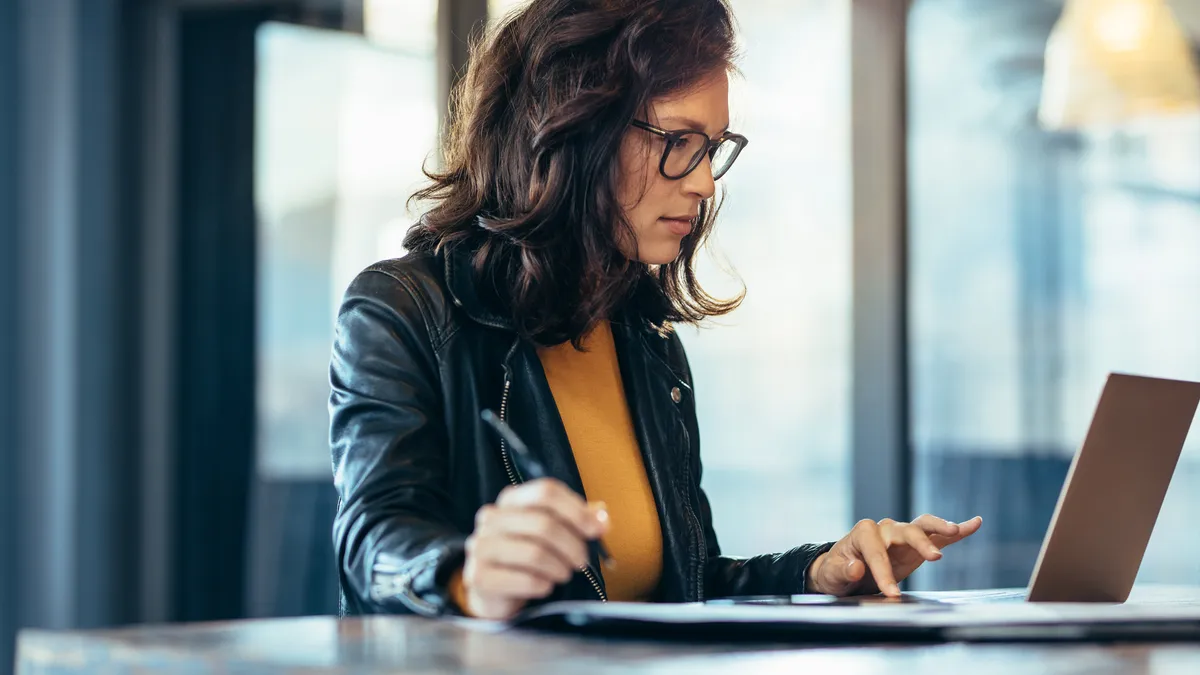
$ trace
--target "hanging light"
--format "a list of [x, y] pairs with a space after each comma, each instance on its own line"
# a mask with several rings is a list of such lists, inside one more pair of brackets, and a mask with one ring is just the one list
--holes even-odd
[[1051, 32], [1045, 55], [1045, 69], [1039, 114], [1039, 122], [1048, 129], [1073, 129], [1087, 126], [1116, 124], [1139, 118], [1200, 110], [1200, 83], [1189, 41], [1164, 0], [1067, 0], [1062, 16]]

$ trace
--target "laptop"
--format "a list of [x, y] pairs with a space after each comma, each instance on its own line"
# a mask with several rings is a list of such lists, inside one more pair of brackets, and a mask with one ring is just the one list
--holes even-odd
[[1105, 636], [1132, 639], [1145, 635], [1200, 639], [1200, 588], [1193, 603], [1183, 602], [1176, 593], [1127, 606], [1144, 553], [1200, 401], [1200, 383], [1113, 373], [1106, 380], [1087, 433], [1070, 466], [1027, 588], [937, 593], [906, 593], [898, 600], [872, 596], [846, 599], [807, 595], [731, 598], [687, 605], [661, 605], [630, 603], [551, 603], [517, 616], [515, 625], [621, 632], [625, 629], [695, 637], [712, 633], [727, 638], [745, 635], [827, 640], [838, 636], [877, 637], [883, 639], [1098, 639]]
[[[1128, 599], [1200, 400], [1200, 383], [1111, 373], [1103, 388], [1088, 431], [1069, 468], [1026, 591], [1017, 597], [1032, 602], [1088, 602], [1121, 603]], [[977, 594], [980, 601], [1007, 600], [1003, 594], [986, 591]]]

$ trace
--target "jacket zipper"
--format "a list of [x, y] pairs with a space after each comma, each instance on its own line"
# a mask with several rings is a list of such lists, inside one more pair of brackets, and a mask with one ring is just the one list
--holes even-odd
[[413, 577], [425, 567], [437, 562], [439, 551], [431, 550], [418, 556], [401, 567], [391, 563], [375, 561], [372, 572], [371, 598], [377, 601], [393, 598], [398, 599], [412, 611], [419, 614], [432, 616], [438, 613], [438, 607], [416, 595], [411, 588]]
[[[514, 464], [511, 459], [507, 445], [502, 438], [500, 444], [502, 457], [509, 480], [512, 485], [519, 485], [522, 481], [517, 474]], [[504, 385], [499, 415], [501, 420], [507, 422], [508, 403], [511, 386], [511, 375], [506, 363]], [[584, 574], [596, 592], [601, 602], [607, 602], [608, 598], [605, 592], [601, 587], [589, 566], [585, 564], [578, 569]]]
[[[502, 437], [500, 440], [501, 452], [508, 478], [512, 485], [519, 485], [519, 481], [505, 442]], [[508, 402], [511, 384], [510, 378], [506, 370], [502, 399], [499, 414], [501, 421], [506, 421]]]
[[[707, 556], [705, 548], [704, 535], [700, 522], [692, 506], [692, 482], [690, 462], [690, 435], [687, 430], [686, 424], [681, 422], [685, 448], [684, 456], [685, 462], [684, 468], [687, 487], [685, 491], [684, 500], [685, 512], [689, 519], [693, 531], [697, 549], [698, 567], [695, 574], [696, 580], [696, 601], [704, 601], [703, 585]], [[675, 377], [673, 369], [648, 345], [643, 335], [638, 338], [645, 352], [665, 368], [668, 373]]]
[[[686, 511], [693, 525], [697, 548], [699, 563], [696, 573], [696, 586], [697, 594], [696, 601], [704, 601], [703, 582], [707, 556], [703, 539], [703, 534], [699, 520], [691, 506], [691, 490], [692, 480], [690, 468], [690, 457], [685, 456], [685, 473], [687, 481], [687, 493], [685, 497], [685, 503]], [[690, 449], [690, 438], [685, 425], [683, 432], [686, 447]]]

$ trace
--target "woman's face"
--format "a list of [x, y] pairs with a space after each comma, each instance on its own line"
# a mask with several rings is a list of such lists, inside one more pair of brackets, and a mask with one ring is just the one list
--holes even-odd
[[[627, 132], [620, 153], [620, 179], [618, 194], [625, 216], [632, 226], [636, 241], [621, 243], [626, 256], [647, 264], [660, 265], [671, 263], [679, 256], [681, 242], [694, 228], [702, 201], [715, 195], [715, 184], [707, 155], [695, 170], [678, 180], [667, 179], [658, 171], [666, 140], [650, 132], [631, 126]], [[666, 131], [686, 129], [703, 131], [712, 138], [720, 136], [729, 126], [728, 77], [723, 69], [703, 80], [690, 91], [652, 103], [650, 119], [644, 121]]]

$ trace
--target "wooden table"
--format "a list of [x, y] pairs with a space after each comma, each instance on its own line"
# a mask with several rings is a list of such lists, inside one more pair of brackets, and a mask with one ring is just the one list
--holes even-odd
[[[510, 630], [500, 631], [466, 620], [431, 620], [412, 617], [377, 617], [355, 618], [313, 617], [136, 627], [110, 630], [65, 632], [26, 630], [18, 637], [17, 675], [52, 675], [82, 673], [421, 673], [546, 673], [685, 673], [689, 675], [772, 672], [825, 673], [840, 675], [946, 672], [974, 675], [1146, 673], [1200, 675], [1200, 644], [1076, 645], [969, 645], [965, 644], [832, 647], [760, 644], [693, 644], [601, 639]], [[1200, 588], [1170, 590], [1175, 601], [1200, 601]]]

